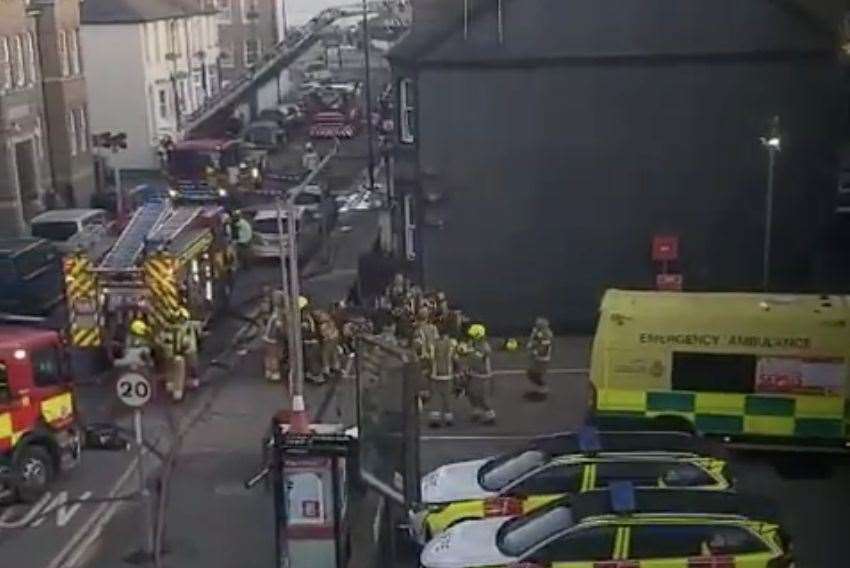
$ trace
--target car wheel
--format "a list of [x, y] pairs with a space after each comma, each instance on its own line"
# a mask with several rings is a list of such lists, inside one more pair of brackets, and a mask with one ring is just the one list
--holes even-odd
[[34, 502], [44, 494], [55, 474], [54, 463], [49, 453], [45, 448], [38, 446], [28, 446], [22, 450], [16, 461], [14, 468], [16, 477], [18, 482], [17, 493], [20, 500], [26, 503]]
[[651, 426], [654, 431], [663, 431], [680, 432], [690, 434], [695, 434], [696, 432], [693, 423], [684, 417], [672, 415], [654, 417], [651, 421]]

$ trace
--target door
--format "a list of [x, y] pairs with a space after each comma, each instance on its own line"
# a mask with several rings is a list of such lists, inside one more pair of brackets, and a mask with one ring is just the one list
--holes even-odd
[[620, 551], [622, 557], [638, 562], [641, 568], [681, 568], [684, 564], [696, 568], [711, 568], [727, 566], [741, 568], [762, 568], [773, 555], [764, 541], [744, 527], [727, 524], [707, 524], [703, 525], [639, 525], [625, 528], [628, 533], [625, 550]]
[[568, 533], [550, 542], [534, 552], [522, 561], [534, 566], [557, 568], [594, 568], [598, 566], [608, 566], [613, 561], [614, 555], [615, 538], [617, 534], [617, 527], [610, 525], [599, 526], [582, 528]]
[[39, 194], [38, 187], [38, 178], [36, 166], [34, 146], [32, 139], [16, 143], [14, 146], [16, 169], [18, 182], [19, 192], [25, 212], [25, 217], [30, 218], [26, 211], [28, 202], [30, 202], [37, 199]]

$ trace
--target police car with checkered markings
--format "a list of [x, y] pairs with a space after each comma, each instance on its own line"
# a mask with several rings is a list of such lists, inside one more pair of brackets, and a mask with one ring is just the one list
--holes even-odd
[[569, 433], [537, 438], [527, 447], [515, 452], [491, 458], [454, 463], [438, 468], [424, 477], [421, 484], [422, 509], [411, 513], [411, 532], [418, 542], [423, 543], [453, 525], [464, 520], [507, 516], [530, 512], [561, 496], [606, 487], [611, 481], [628, 480], [641, 487], [689, 488], [720, 491], [730, 489], [733, 483], [725, 461], [712, 456], [717, 455], [717, 448], [689, 435], [664, 432], [600, 432], [587, 428], [577, 433]]
[[525, 516], [464, 522], [446, 531], [427, 544], [419, 560], [423, 568], [519, 568], [790, 568], [794, 566], [789, 541], [767, 505], [733, 493], [685, 490], [635, 489], [630, 483], [618, 482], [607, 489], [559, 499]]

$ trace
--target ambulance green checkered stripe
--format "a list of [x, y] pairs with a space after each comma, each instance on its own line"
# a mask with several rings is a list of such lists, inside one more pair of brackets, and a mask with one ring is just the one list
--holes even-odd
[[744, 429], [744, 420], [742, 416], [714, 415], [710, 414], [697, 414], [695, 417], [695, 426], [698, 431], [708, 433], [742, 433]]
[[690, 413], [694, 412], [695, 404], [695, 394], [691, 393], [663, 392], [647, 392], [646, 410], [651, 412], [664, 411], [670, 411]]
[[599, 408], [601, 414], [623, 417], [641, 415], [651, 418], [668, 415], [680, 416], [694, 423], [697, 431], [715, 434], [741, 434], [795, 436], [803, 438], [837, 438], [850, 437], [850, 416], [841, 416], [842, 402], [827, 398], [803, 398], [798, 401], [792, 397], [756, 395], [659, 391], [652, 391], [638, 394], [633, 391], [610, 391], [601, 393]]
[[844, 436], [844, 425], [842, 420], [838, 419], [834, 420], [828, 419], [806, 418], [799, 418], [795, 420], [795, 435], [803, 437], [822, 438], [836, 438]]
[[749, 395], [746, 399], [745, 408], [745, 414], [749, 415], [766, 416], [794, 416], [795, 412], [795, 400], [778, 397], [766, 397]]

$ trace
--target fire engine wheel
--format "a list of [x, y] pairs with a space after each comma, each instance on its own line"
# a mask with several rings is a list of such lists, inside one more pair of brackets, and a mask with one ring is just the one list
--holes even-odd
[[33, 502], [43, 495], [54, 476], [54, 466], [52, 458], [47, 450], [38, 446], [29, 446], [24, 448], [16, 461], [15, 467], [16, 475], [19, 481], [17, 490], [19, 499], [24, 502]]

